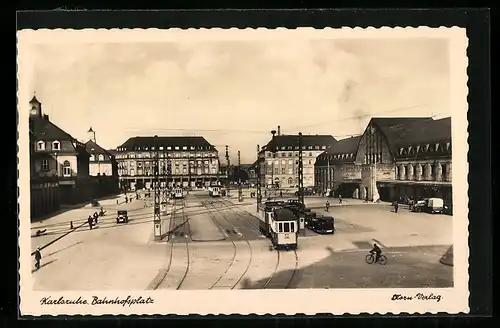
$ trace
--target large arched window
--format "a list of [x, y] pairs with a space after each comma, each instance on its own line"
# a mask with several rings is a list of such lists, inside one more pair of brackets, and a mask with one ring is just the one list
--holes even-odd
[[294, 178], [290, 177], [288, 179], [288, 184], [291, 185], [293, 184], [293, 179]]
[[71, 166], [70, 162], [66, 160], [63, 164], [63, 175], [64, 177], [68, 177], [71, 176], [72, 173]]

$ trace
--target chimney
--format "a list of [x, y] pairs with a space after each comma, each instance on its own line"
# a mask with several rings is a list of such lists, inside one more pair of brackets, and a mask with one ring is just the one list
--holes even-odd
[[280, 127], [278, 124], [277, 131], [277, 135], [280, 136], [281, 135], [280, 131]]

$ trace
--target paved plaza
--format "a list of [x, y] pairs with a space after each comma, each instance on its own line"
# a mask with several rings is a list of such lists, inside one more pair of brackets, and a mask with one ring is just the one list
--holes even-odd
[[[279, 263], [277, 251], [270, 250], [270, 241], [259, 233], [255, 199], [245, 195], [243, 202], [237, 202], [237, 191], [232, 191], [230, 198], [210, 198], [207, 191], [193, 191], [187, 195], [181, 206], [177, 203], [177, 213], [182, 213], [189, 220], [179, 233], [172, 233], [168, 241], [155, 242], [153, 238], [153, 212], [150, 200], [134, 200], [130, 203], [122, 203], [123, 197], [100, 201], [107, 213], [99, 219], [98, 225], [90, 230], [85, 219], [97, 209], [86, 206], [69, 210], [32, 224], [32, 252], [37, 245], [43, 246], [63, 235], [61, 239], [42, 249], [42, 267], [33, 273], [36, 290], [174, 289], [233, 289], [284, 288], [284, 281], [289, 281], [288, 288], [376, 288], [399, 287], [453, 287], [453, 267], [444, 265], [439, 261], [452, 244], [452, 230], [453, 220], [451, 216], [413, 213], [402, 207], [398, 213], [394, 213], [388, 204], [375, 204], [349, 199], [343, 204], [337, 204], [335, 199], [329, 199], [332, 206], [329, 212], [335, 219], [336, 232], [332, 235], [319, 235], [309, 230], [299, 237], [299, 248], [295, 257], [294, 252], [279, 252]], [[374, 241], [380, 245], [388, 259], [387, 265], [366, 264], [364, 258]], [[323, 214], [325, 197], [306, 197], [306, 205]], [[128, 209], [130, 220], [129, 224], [117, 224], [115, 218], [118, 209]], [[177, 214], [174, 221], [165, 221], [166, 229], [180, 224]], [[45, 235], [36, 237], [36, 230], [47, 229]], [[70, 232], [70, 221], [79, 229]]]

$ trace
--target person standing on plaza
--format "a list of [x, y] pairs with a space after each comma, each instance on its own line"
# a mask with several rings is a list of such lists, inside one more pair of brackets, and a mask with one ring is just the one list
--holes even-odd
[[42, 257], [41, 252], [40, 246], [38, 246], [35, 251], [35, 262], [36, 260], [35, 266], [37, 270], [40, 269], [40, 262]]
[[93, 223], [93, 219], [91, 215], [89, 215], [88, 220], [89, 229], [92, 230]]
[[398, 213], [398, 208], [399, 206], [398, 201], [395, 201], [394, 204], [394, 212], [397, 213]]
[[342, 196], [339, 192], [338, 198], [339, 200], [339, 204], [342, 204]]
[[327, 200], [325, 206], [326, 208], [326, 212], [330, 212], [329, 211], [330, 204], [328, 200]]

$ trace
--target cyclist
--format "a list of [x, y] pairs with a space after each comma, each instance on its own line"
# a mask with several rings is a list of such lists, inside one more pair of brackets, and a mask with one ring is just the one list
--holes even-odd
[[376, 255], [375, 259], [375, 263], [379, 261], [380, 257], [381, 257], [382, 251], [379, 246], [375, 243], [374, 242], [373, 248], [370, 252], [371, 254], [375, 253]]
[[330, 205], [329, 201], [326, 201], [325, 208], [326, 206], [326, 212], [330, 211], [329, 210]]

